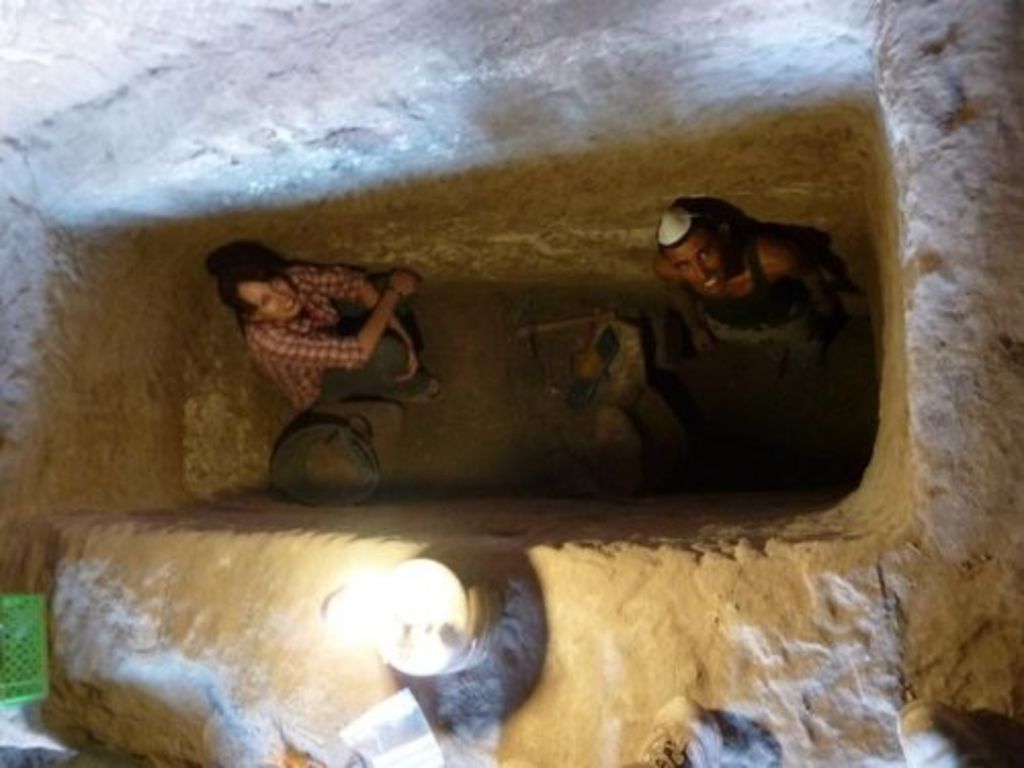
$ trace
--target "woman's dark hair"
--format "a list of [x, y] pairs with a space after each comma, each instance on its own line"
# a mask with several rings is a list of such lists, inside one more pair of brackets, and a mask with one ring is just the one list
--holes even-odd
[[245, 282], [266, 282], [279, 277], [287, 278], [286, 269], [291, 265], [290, 261], [257, 241], [232, 241], [212, 251], [206, 258], [206, 269], [217, 281], [218, 294], [223, 303], [234, 310], [240, 323], [254, 308], [238, 294], [238, 285]]

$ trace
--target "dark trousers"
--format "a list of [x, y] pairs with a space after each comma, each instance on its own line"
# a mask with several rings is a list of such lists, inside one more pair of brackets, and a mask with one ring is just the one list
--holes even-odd
[[[430, 385], [433, 376], [421, 369], [407, 381], [396, 381], [408, 368], [408, 351], [404, 343], [393, 334], [385, 334], [380, 340], [373, 354], [363, 367], [356, 369], [329, 369], [323, 373], [319, 400], [308, 410], [298, 415], [286, 428], [274, 449], [270, 464], [271, 485], [290, 498], [310, 504], [341, 504], [361, 501], [373, 492], [379, 479], [379, 470], [369, 437], [354, 429], [348, 417], [341, 418], [330, 415], [330, 406], [338, 402], [365, 399], [406, 399], [423, 393]], [[346, 303], [338, 306], [345, 319], [339, 328], [340, 332], [350, 334], [357, 332], [368, 313], [364, 307]]]
[[329, 369], [323, 373], [319, 403], [327, 404], [355, 398], [376, 398], [400, 400], [418, 395], [424, 392], [432, 379], [431, 375], [421, 368], [415, 375], [406, 381], [399, 382], [395, 379], [404, 373], [408, 366], [408, 353], [403, 341], [391, 335], [386, 335], [381, 338], [374, 353], [363, 367], [356, 369]]

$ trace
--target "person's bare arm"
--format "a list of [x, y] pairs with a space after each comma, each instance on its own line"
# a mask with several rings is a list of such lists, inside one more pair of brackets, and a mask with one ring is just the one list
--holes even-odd
[[[413, 339], [397, 316], [392, 314], [386, 328], [396, 334], [406, 347], [408, 359], [408, 366], [405, 372], [397, 380], [402, 382], [412, 377], [417, 371], [419, 367], [419, 360]], [[360, 303], [368, 309], [373, 310], [381, 299], [381, 294], [369, 280], [364, 280], [359, 289], [357, 298]]]
[[376, 305], [380, 299], [380, 293], [369, 280], [365, 280], [359, 285], [356, 297], [357, 302], [368, 309], [372, 310]]
[[408, 380], [414, 376], [419, 369], [420, 364], [418, 355], [414, 341], [402, 325], [396, 316], [392, 318], [389, 324], [389, 329], [399, 336], [406, 348], [407, 356], [407, 367], [405, 371], [395, 379], [400, 382]]
[[660, 256], [654, 263], [654, 273], [672, 288], [668, 292], [670, 303], [679, 311], [690, 334], [695, 347], [700, 353], [712, 350], [715, 345], [714, 338], [707, 326], [696, 297], [672, 272], [670, 268]]
[[813, 263], [802, 254], [796, 245], [784, 240], [762, 236], [758, 242], [758, 254], [765, 277], [771, 282], [787, 277], [799, 280], [807, 288], [813, 308], [821, 315], [827, 317], [842, 315], [843, 311], [839, 298], [826, 281], [819, 266]]
[[714, 337], [708, 327], [696, 298], [690, 290], [683, 288], [671, 292], [670, 301], [679, 311], [690, 333], [693, 344], [698, 352], [708, 352], [714, 349], [715, 345]]
[[275, 360], [282, 363], [306, 366], [310, 365], [346, 369], [361, 368], [373, 354], [396, 307], [402, 296], [409, 295], [418, 288], [419, 278], [411, 273], [398, 270], [390, 277], [389, 286], [357, 335], [341, 336], [321, 330], [298, 332], [276, 323], [251, 323], [246, 330], [246, 337], [253, 351], [259, 358]]
[[758, 253], [765, 276], [770, 281], [788, 277], [800, 280], [808, 290], [813, 310], [808, 320], [809, 324], [808, 336], [821, 344], [823, 351], [828, 347], [845, 324], [847, 319], [843, 306], [835, 292], [826, 281], [820, 267], [799, 251], [798, 247], [788, 241], [762, 237], [758, 244]]
[[[358, 300], [362, 305], [371, 310], [376, 306], [380, 299], [381, 294], [368, 279], [359, 289]], [[396, 333], [411, 351], [414, 351], [414, 346], [411, 337], [399, 318], [393, 315], [388, 324], [388, 328]]]
[[418, 288], [420, 280], [416, 275], [408, 271], [399, 269], [392, 272], [389, 278], [387, 287], [382, 293], [367, 320], [357, 335], [360, 346], [368, 357], [373, 354], [380, 339], [390, 323], [394, 318], [394, 311], [401, 300], [415, 293]]

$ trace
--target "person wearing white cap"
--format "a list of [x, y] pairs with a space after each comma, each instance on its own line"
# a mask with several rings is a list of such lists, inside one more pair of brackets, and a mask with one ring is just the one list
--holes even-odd
[[654, 273], [668, 284], [683, 289], [672, 292], [698, 352], [713, 350], [716, 337], [725, 340], [763, 340], [773, 336], [792, 337], [794, 331], [825, 344], [835, 336], [845, 319], [843, 307], [829, 282], [830, 274], [818, 252], [829, 252], [827, 235], [818, 233], [825, 246], [812, 248], [786, 234], [816, 232], [805, 228], [759, 223], [726, 202], [709, 198], [680, 198], [661, 216], [656, 235], [658, 254], [653, 265]]

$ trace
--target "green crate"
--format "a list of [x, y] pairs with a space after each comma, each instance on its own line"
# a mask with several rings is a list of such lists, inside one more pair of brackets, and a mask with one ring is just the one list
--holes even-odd
[[15, 705], [44, 698], [48, 690], [48, 669], [46, 627], [46, 605], [43, 595], [23, 594], [0, 594], [0, 706]]

